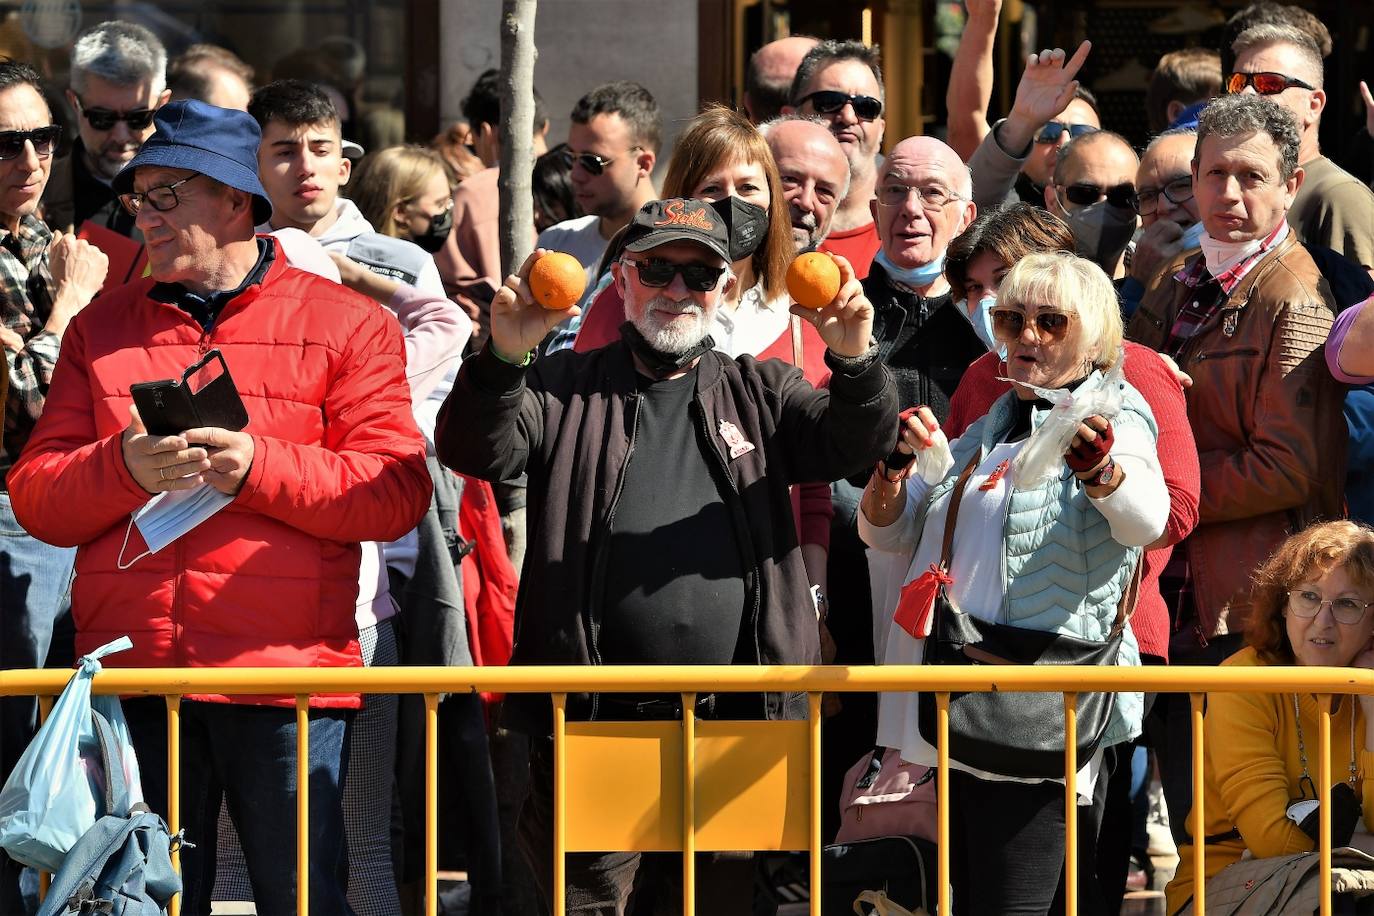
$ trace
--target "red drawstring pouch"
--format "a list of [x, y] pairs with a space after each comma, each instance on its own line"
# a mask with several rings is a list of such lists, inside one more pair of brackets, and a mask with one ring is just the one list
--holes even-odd
[[920, 639], [929, 636], [934, 602], [942, 586], [946, 587], [952, 584], [952, 579], [945, 570], [932, 563], [927, 571], [902, 587], [893, 621], [914, 638]]

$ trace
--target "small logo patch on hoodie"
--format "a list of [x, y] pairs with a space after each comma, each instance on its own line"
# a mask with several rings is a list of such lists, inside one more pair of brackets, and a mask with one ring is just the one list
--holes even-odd
[[747, 440], [733, 423], [722, 419], [719, 423], [719, 433], [729, 448], [729, 455], [732, 460], [756, 449], [755, 445]]

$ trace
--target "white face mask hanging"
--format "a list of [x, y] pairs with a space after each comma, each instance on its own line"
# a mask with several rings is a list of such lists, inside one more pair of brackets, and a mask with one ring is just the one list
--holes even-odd
[[[132, 515], [117, 560], [118, 569], [126, 570], [143, 557], [156, 553], [207, 520], [231, 502], [234, 497], [224, 493], [207, 484], [189, 490], [164, 492], [155, 496]], [[148, 549], [125, 563], [123, 559], [131, 530], [136, 525]]]

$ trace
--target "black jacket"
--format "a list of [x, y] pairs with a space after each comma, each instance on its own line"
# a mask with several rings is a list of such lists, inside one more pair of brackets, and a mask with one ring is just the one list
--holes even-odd
[[[436, 444], [441, 462], [458, 471], [494, 482], [528, 473], [527, 551], [517, 603], [515, 643], [511, 664], [595, 664], [608, 537], [624, 471], [633, 451], [640, 396], [630, 349], [621, 340], [591, 352], [559, 351], [525, 370], [500, 361], [486, 348], [465, 362], [437, 421]], [[889, 372], [871, 355], [851, 361], [826, 355], [833, 372], [828, 390], [813, 390], [796, 368], [776, 360], [735, 359], [711, 350], [701, 358], [690, 419], [730, 485], [726, 494], [741, 550], [758, 664], [805, 664], [819, 661], [817, 628], [787, 488], [798, 482], [829, 481], [866, 469], [895, 444], [897, 405]], [[543, 697], [523, 695], [506, 700], [513, 727], [547, 733], [549, 704]], [[769, 694], [755, 714], [768, 718], [805, 718], [805, 696]], [[755, 448], [732, 459], [724, 435], [729, 423]], [[570, 715], [596, 717], [596, 698], [579, 697], [570, 704]]]
[[927, 405], [942, 424], [947, 419], [949, 401], [968, 366], [988, 350], [949, 293], [926, 298], [895, 288], [880, 265], [875, 263], [862, 285], [875, 310], [873, 335], [878, 345], [880, 359], [893, 371], [900, 409], [922, 405]]

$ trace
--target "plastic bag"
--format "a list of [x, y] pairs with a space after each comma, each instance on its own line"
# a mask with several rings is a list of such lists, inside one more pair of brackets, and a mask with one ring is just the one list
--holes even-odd
[[1119, 351], [1117, 360], [1106, 375], [1092, 375], [1073, 392], [1066, 389], [1045, 389], [1017, 382], [1053, 405], [1048, 417], [1035, 429], [1012, 463], [1014, 486], [1018, 489], [1030, 489], [1064, 472], [1064, 455], [1083, 420], [1095, 414], [1111, 421], [1121, 412], [1123, 400], [1122, 391], [1125, 355]]
[[0, 791], [0, 845], [16, 862], [45, 871], [57, 873], [67, 852], [105, 813], [105, 775], [99, 743], [91, 715], [93, 708], [103, 714], [111, 726], [123, 761], [125, 796], [116, 800], [116, 807], [127, 811], [130, 805], [143, 801], [138, 767], [126, 723], [117, 696], [91, 696], [91, 678], [101, 669], [100, 658], [133, 647], [127, 635], [107, 644], [82, 657], [73, 676], [56, 701], [51, 712]]

